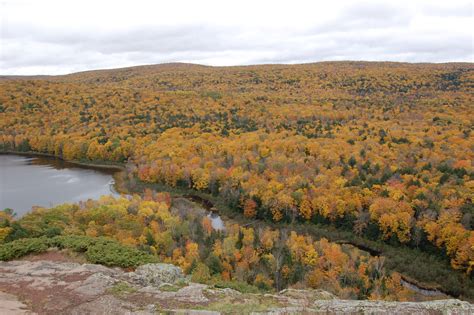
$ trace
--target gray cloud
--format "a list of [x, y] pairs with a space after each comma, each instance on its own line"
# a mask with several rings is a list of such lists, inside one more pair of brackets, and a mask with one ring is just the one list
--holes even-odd
[[[330, 60], [384, 60], [418, 62], [473, 61], [473, 36], [469, 26], [473, 26], [472, 7], [463, 2], [445, 11], [434, 5], [414, 7], [376, 2], [363, 2], [349, 1], [346, 6], [328, 9], [324, 12], [315, 13], [316, 19], [300, 19], [294, 14], [288, 13], [288, 20], [281, 21], [270, 16], [261, 23], [246, 20], [225, 22], [212, 20], [212, 13], [206, 19], [162, 23], [146, 18], [117, 25], [112, 23], [106, 27], [99, 23], [88, 23], [86, 16], [83, 24], [63, 22], [49, 23], [12, 17], [2, 17], [0, 74], [52, 74], [91, 69], [118, 67], [153, 63], [183, 61], [217, 65], [228, 65], [262, 63], [291, 63]], [[326, 18], [326, 12], [332, 15]]]

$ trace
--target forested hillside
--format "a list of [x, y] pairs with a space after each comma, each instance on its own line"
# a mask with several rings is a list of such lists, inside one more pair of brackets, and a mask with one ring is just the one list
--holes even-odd
[[[172, 209], [170, 195], [166, 193], [152, 193], [148, 190], [144, 199], [136, 196], [130, 200], [105, 197], [98, 201], [89, 201], [74, 205], [64, 205], [49, 209], [39, 209], [17, 221], [16, 226], [0, 229], [0, 241], [6, 241], [5, 245], [0, 247], [0, 260], [8, 260], [32, 253], [46, 251], [47, 247], [71, 248], [79, 252], [84, 252], [90, 262], [130, 268], [146, 263], [160, 261], [175, 264], [191, 275], [193, 281], [237, 288], [242, 291], [256, 292], [275, 289], [280, 290], [296, 283], [314, 288], [323, 288], [341, 297], [355, 299], [372, 299], [407, 300], [413, 295], [400, 284], [400, 273], [387, 274], [384, 267], [384, 258], [371, 256], [353, 247], [337, 244], [324, 239], [318, 240], [292, 232], [264, 228], [240, 227], [236, 224], [228, 225], [225, 232], [213, 229], [209, 218], [198, 211], [190, 211], [175, 205]], [[114, 238], [125, 246], [120, 246], [115, 242], [106, 240], [100, 237]], [[0, 213], [0, 223], [9, 218]], [[134, 251], [127, 246], [138, 247], [142, 252]], [[23, 234], [26, 239], [19, 239], [19, 234]]]
[[[471, 278], [474, 265], [473, 199], [474, 193], [474, 64], [421, 64], [342, 62], [298, 65], [273, 65], [238, 67], [211, 67], [183, 64], [170, 64], [78, 73], [64, 76], [37, 78], [5, 78], [0, 81], [0, 150], [49, 153], [67, 160], [126, 163], [131, 180], [197, 190], [220, 198], [229, 208], [250, 218], [290, 224], [304, 223], [332, 225], [365, 238], [403, 247], [415, 248], [449, 259], [451, 266]], [[372, 267], [373, 261], [358, 262], [344, 257], [345, 270], [353, 271]], [[236, 227], [230, 237], [240, 237], [242, 248], [255, 242], [252, 234]], [[313, 249], [323, 255], [340, 255], [337, 249], [319, 241]], [[263, 272], [260, 281], [271, 287], [275, 280]], [[308, 252], [304, 238], [296, 242], [304, 248], [290, 250]], [[364, 296], [378, 292], [374, 283]], [[292, 252], [296, 260], [311, 259]], [[276, 240], [266, 234], [275, 232], [267, 231], [260, 236]], [[313, 272], [315, 282], [322, 277]], [[147, 243], [144, 238], [133, 244]], [[182, 264], [189, 263], [183, 255]]]

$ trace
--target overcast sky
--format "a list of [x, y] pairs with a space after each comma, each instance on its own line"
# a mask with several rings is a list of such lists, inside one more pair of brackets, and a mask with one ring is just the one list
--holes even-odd
[[171, 62], [189, 62], [210, 65], [232, 65], [274, 63], [297, 63], [334, 60], [380, 60], [422, 62], [474, 61], [473, 35], [474, 25], [473, 0], [404, 0], [382, 1], [337, 0], [313, 1], [289, 0], [285, 1], [245, 0], [214, 1], [198, 0], [134, 1], [74, 0], [0, 0], [1, 31], [0, 36], [0, 74], [61, 74], [85, 70]]

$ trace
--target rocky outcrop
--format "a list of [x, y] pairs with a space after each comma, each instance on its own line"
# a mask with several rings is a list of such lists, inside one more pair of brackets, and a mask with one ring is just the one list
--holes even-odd
[[344, 300], [322, 301], [315, 301], [311, 307], [319, 312], [340, 313], [353, 313], [376, 314], [473, 314], [474, 308], [472, 304], [458, 300], [451, 299], [449, 300], [441, 300], [425, 302], [399, 302], [377, 301], [364, 301]]
[[474, 314], [474, 307], [470, 303], [452, 299], [418, 303], [400, 302], [340, 300], [332, 294], [322, 290], [303, 290], [287, 289], [275, 294], [246, 294], [227, 288], [223, 289], [190, 282], [178, 267], [167, 264], [150, 264], [139, 267], [133, 272], [126, 272], [120, 269], [68, 261], [28, 260], [0, 262], [0, 314], [154, 314], [165, 311], [172, 314], [212, 314], [227, 313], [250, 314], [330, 314], [353, 313], [382, 314]]
[[0, 314], [19, 315], [21, 315], [34, 314], [34, 313], [28, 310], [26, 305], [24, 303], [20, 302], [16, 296], [2, 292], [0, 292]]
[[130, 281], [141, 286], [152, 286], [159, 287], [164, 284], [175, 284], [189, 282], [185, 276], [180, 268], [175, 266], [171, 264], [160, 264], [156, 263], [154, 264], [149, 264], [143, 265], [139, 267], [133, 272], [132, 272], [127, 275]]

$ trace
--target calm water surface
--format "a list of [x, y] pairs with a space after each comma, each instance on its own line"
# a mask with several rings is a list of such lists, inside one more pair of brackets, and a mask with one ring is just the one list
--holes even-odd
[[[119, 196], [114, 187], [114, 174], [119, 170], [86, 167], [49, 157], [27, 156], [0, 154], [0, 210], [7, 208], [13, 209], [18, 218], [30, 211], [33, 206], [50, 207], [64, 203], [73, 203], [90, 199], [97, 199], [103, 195]], [[225, 226], [220, 216], [212, 212], [207, 212], [207, 216], [211, 219], [212, 225], [215, 230], [224, 230]]]
[[67, 202], [71, 203], [89, 199], [96, 199], [103, 195], [119, 195], [114, 189], [114, 174], [118, 170], [100, 169], [93, 169], [62, 161], [57, 159], [45, 157], [35, 157], [12, 155], [0, 155], [0, 209], [11, 208], [20, 216], [31, 210], [33, 206], [49, 207]]

